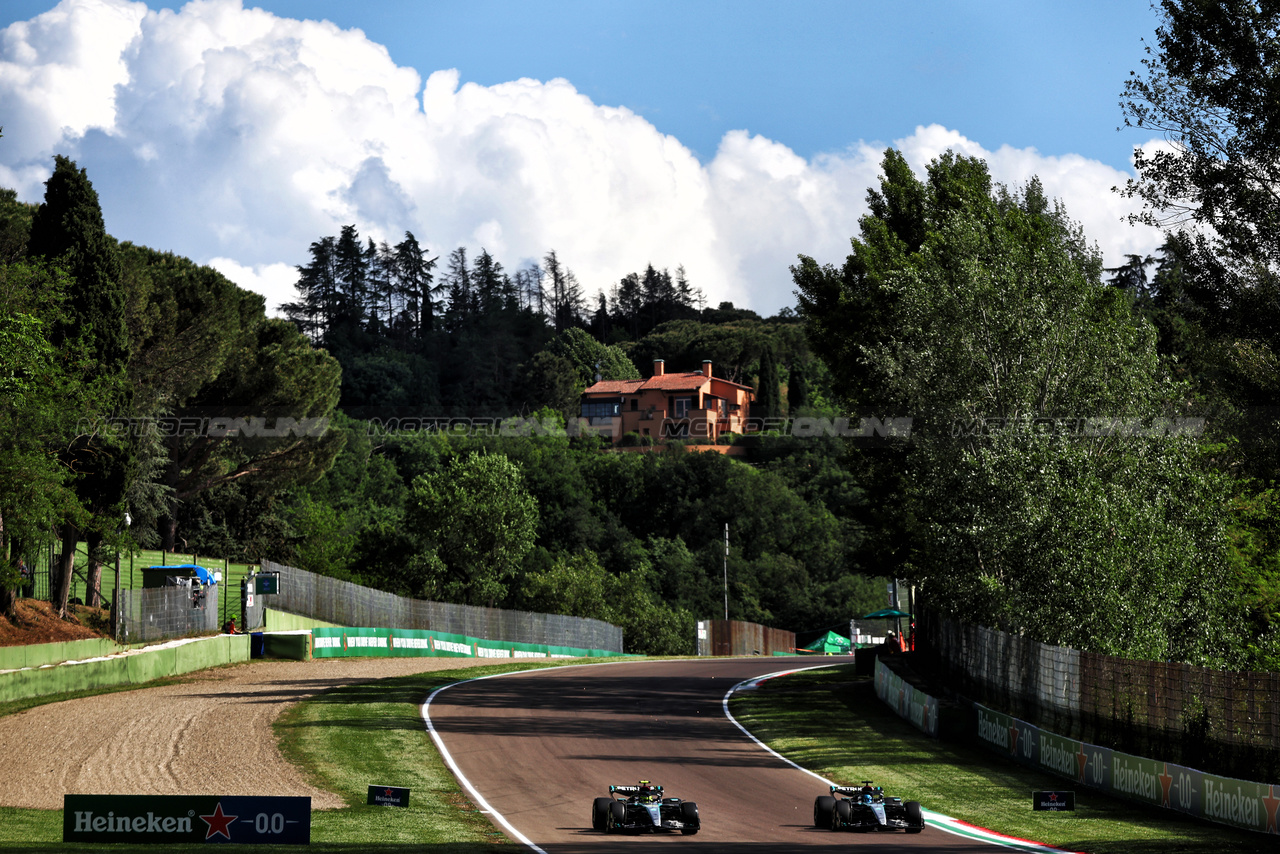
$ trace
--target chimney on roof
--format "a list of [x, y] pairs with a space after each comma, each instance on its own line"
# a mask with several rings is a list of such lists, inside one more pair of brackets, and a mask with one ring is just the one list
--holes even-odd
[[653, 376], [663, 376], [665, 372], [664, 364], [664, 360], [660, 359], [655, 359], [654, 361]]
[[712, 360], [703, 360], [702, 365], [702, 372], [704, 376], [708, 378], [712, 376]]

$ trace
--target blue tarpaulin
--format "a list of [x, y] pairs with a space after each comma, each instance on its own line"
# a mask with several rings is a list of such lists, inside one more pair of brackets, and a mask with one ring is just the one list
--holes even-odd
[[216, 584], [216, 580], [210, 571], [201, 566], [193, 564], [184, 564], [180, 565], [169, 565], [145, 567], [144, 571], [182, 570], [181, 575], [193, 576], [200, 581], [201, 584], [208, 585]]

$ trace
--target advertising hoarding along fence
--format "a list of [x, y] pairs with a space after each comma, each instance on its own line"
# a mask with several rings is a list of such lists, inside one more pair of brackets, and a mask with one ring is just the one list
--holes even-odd
[[878, 658], [875, 663], [874, 682], [877, 696], [899, 715], [918, 729], [933, 737], [939, 737], [939, 704], [937, 699], [916, 688], [893, 671]]
[[502, 660], [623, 656], [620, 652], [553, 645], [520, 643], [490, 640], [455, 634], [420, 630], [360, 627], [356, 628], [317, 628], [312, 629], [312, 656], [316, 658], [359, 657], [468, 657], [481, 659]]
[[999, 708], [1048, 730], [1092, 742], [1125, 745], [1128, 750], [1177, 765], [1203, 768], [1227, 778], [1280, 779], [1280, 672], [1231, 672], [1173, 662], [1131, 660], [1039, 643], [1029, 638], [962, 622], [921, 608], [917, 649], [930, 671], [951, 690], [992, 708]]
[[1277, 834], [1280, 821], [1280, 786], [1215, 776], [1193, 768], [1136, 756], [1056, 734], [976, 703], [977, 738], [998, 753], [1019, 762], [1110, 794], [1246, 830]]

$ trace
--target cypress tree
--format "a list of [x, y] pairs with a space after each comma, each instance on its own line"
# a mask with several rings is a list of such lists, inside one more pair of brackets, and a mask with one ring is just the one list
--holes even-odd
[[68, 319], [54, 328], [51, 341], [56, 347], [75, 339], [87, 345], [88, 354], [96, 359], [100, 373], [110, 375], [122, 372], [127, 361], [129, 348], [125, 319], [125, 294], [121, 279], [121, 267], [113, 240], [106, 232], [98, 197], [84, 171], [68, 158], [58, 155], [55, 159], [55, 170], [46, 184], [45, 199], [33, 217], [27, 251], [30, 257], [42, 257], [63, 267], [73, 279], [67, 303]]
[[807, 373], [803, 363], [796, 361], [791, 367], [787, 392], [788, 414], [794, 417], [801, 409], [810, 406]]
[[[90, 361], [84, 375], [103, 414], [129, 404], [125, 382], [130, 346], [125, 320], [125, 291], [115, 242], [106, 232], [98, 197], [85, 173], [68, 158], [56, 156], [54, 173], [46, 183], [45, 198], [33, 217], [27, 255], [59, 265], [70, 274], [66, 317], [51, 329], [50, 342], [56, 347], [78, 348]], [[65, 519], [61, 527], [62, 554], [58, 569], [51, 581], [51, 599], [65, 617], [76, 546], [82, 536], [88, 541], [90, 553], [89, 604], [97, 604], [94, 585], [101, 573], [101, 557], [98, 547], [106, 533], [118, 526], [133, 468], [132, 449], [104, 433], [77, 436], [70, 446], [60, 449], [66, 466], [81, 473], [75, 488], [82, 510]]]
[[752, 408], [752, 415], [764, 418], [781, 418], [781, 402], [778, 371], [772, 347], [766, 344], [761, 353], [759, 374], [756, 392], [756, 400]]

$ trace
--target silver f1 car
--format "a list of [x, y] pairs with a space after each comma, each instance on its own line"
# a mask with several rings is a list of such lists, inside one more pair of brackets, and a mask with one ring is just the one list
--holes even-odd
[[884, 830], [902, 830], [908, 833], [920, 833], [925, 825], [920, 804], [914, 801], [903, 802], [900, 798], [884, 795], [882, 788], [872, 785], [871, 781], [865, 781], [862, 787], [830, 786], [830, 796], [819, 796], [814, 803], [814, 826], [833, 830], [852, 829], [879, 831]]
[[592, 810], [592, 828], [606, 833], [637, 832], [663, 830], [677, 830], [686, 835], [696, 834], [701, 827], [696, 803], [670, 797], [663, 797], [663, 788], [643, 780], [636, 786], [609, 786], [610, 796], [594, 799]]

